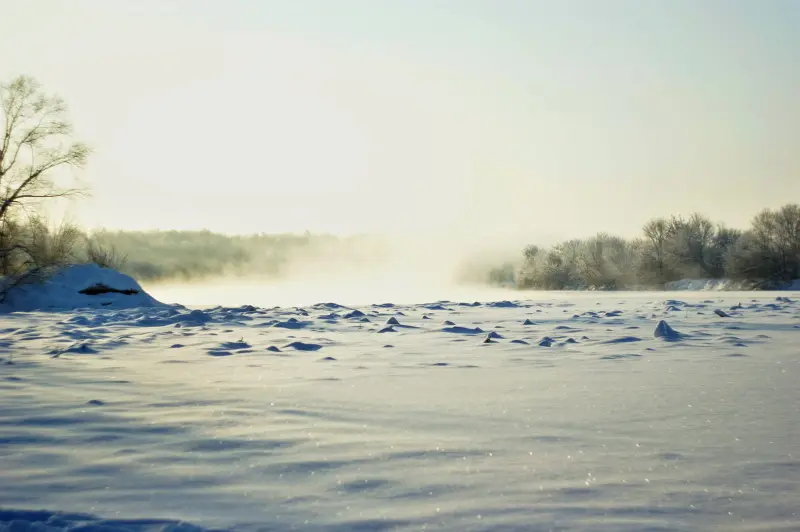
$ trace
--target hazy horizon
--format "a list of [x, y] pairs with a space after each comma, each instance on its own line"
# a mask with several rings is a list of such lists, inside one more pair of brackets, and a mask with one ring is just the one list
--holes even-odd
[[29, 73], [68, 101], [78, 136], [96, 149], [82, 178], [91, 187], [92, 198], [70, 205], [68, 215], [89, 228], [138, 229], [204, 229], [231, 234], [298, 232], [333, 233], [428, 233], [457, 238], [506, 235], [510, 240], [579, 237], [605, 231], [630, 238], [649, 217], [696, 211], [736, 227], [744, 227], [756, 212], [800, 199], [800, 163], [795, 146], [800, 130], [800, 33], [800, 3], [783, 1], [633, 2], [439, 1], [238, 1], [225, 4], [181, 0], [124, 2], [33, 0], [1, 10], [0, 45], [11, 52], [0, 67], [2, 78]]

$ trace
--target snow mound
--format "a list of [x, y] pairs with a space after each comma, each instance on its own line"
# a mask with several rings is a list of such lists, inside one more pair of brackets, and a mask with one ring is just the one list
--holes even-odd
[[654, 332], [654, 338], [660, 338], [666, 341], [676, 341], [680, 340], [684, 338], [683, 334], [675, 330], [665, 321], [661, 320], [658, 324]]
[[492, 302], [488, 303], [489, 308], [490, 307], [497, 308], [515, 308], [519, 307], [519, 304], [509, 301], [498, 301], [496, 302]]
[[67, 310], [86, 308], [100, 308], [123, 309], [167, 306], [152, 297], [131, 277], [111, 269], [105, 268], [92, 264], [70, 266], [60, 269], [44, 282], [25, 284], [12, 288], [6, 298], [5, 304], [8, 311]]
[[301, 342], [302, 341], [296, 341], [288, 344], [283, 347], [286, 348], [290, 348], [294, 349], [298, 351], [316, 351], [322, 348], [322, 345], [318, 344]]
[[446, 327], [441, 329], [442, 332], [460, 334], [480, 334], [484, 332], [480, 327], [471, 328], [459, 326], [452, 326]]
[[273, 323], [271, 326], [275, 328], [296, 329], [302, 329], [307, 327], [313, 323], [310, 321], [300, 321], [293, 317], [285, 321]]

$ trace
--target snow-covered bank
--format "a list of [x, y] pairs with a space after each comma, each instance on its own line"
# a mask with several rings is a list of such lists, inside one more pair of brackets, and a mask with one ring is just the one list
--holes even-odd
[[131, 277], [111, 269], [103, 268], [93, 264], [81, 264], [63, 268], [42, 282], [32, 282], [16, 286], [10, 289], [0, 310], [5, 312], [16, 311], [26, 312], [40, 310], [69, 310], [85, 308], [98, 308], [123, 309], [165, 306], [151, 296]]
[[796, 502], [800, 497], [798, 447], [800, 303], [795, 293], [685, 293], [678, 300], [648, 293], [562, 293], [529, 301], [388, 303], [349, 307], [328, 303], [302, 307], [260, 308], [249, 306], [191, 311], [181, 307], [18, 313], [0, 316], [0, 371], [0, 529], [137, 531], [190, 530], [181, 520], [203, 527], [242, 530], [703, 530], [793, 530], [799, 526]]
[[[718, 291], [731, 292], [735, 291], [756, 293], [761, 292], [800, 291], [800, 280], [795, 280], [782, 286], [760, 287], [754, 287], [753, 282], [738, 281], [727, 279], [683, 279], [664, 283], [661, 288], [655, 288], [646, 285], [628, 286], [619, 289], [578, 286], [574, 286], [558, 291], [581, 292], [610, 292], [615, 293], [648, 292], [655, 294], [662, 292], [703, 292]], [[518, 291], [525, 293], [543, 292], [547, 293], [551, 291], [526, 288]]]
[[[665, 284], [665, 290], [672, 291], [736, 291], [751, 290], [752, 283], [747, 282], [735, 281], [728, 279], [684, 279], [678, 281], [670, 282]], [[800, 290], [800, 280], [796, 280], [783, 286], [773, 288], [770, 290], [793, 291]]]
[[727, 279], [682, 279], [682, 280], [665, 283], [664, 288], [668, 291], [737, 291], [748, 290], [749, 284]]

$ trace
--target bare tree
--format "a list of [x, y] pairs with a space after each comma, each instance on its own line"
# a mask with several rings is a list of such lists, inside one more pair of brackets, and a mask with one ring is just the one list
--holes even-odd
[[800, 260], [800, 205], [796, 204], [787, 204], [777, 211], [774, 216], [778, 242], [783, 254], [785, 255], [787, 261], [796, 261]]
[[656, 278], [658, 282], [663, 282], [666, 278], [666, 249], [668, 241], [670, 237], [670, 225], [669, 221], [663, 218], [657, 218], [646, 223], [643, 229], [646, 245], [644, 249], [645, 254], [656, 270]]
[[52, 179], [57, 170], [68, 168], [81, 168], [86, 163], [90, 150], [85, 144], [72, 140], [73, 128], [66, 115], [68, 107], [59, 96], [45, 94], [37, 80], [27, 76], [20, 76], [0, 86], [0, 102], [2, 117], [2, 143], [0, 147], [0, 220], [4, 220], [16, 207], [45, 199], [70, 196], [80, 193], [80, 189], [59, 187]]
[[607, 266], [610, 276], [614, 281], [614, 286], [629, 286], [636, 283], [635, 270], [639, 253], [638, 247], [640, 243], [635, 241], [629, 242], [622, 238], [612, 236], [607, 238], [605, 251]]
[[578, 272], [589, 288], [607, 288], [609, 284], [605, 256], [605, 247], [608, 235], [602, 233], [581, 243], [575, 263]]
[[80, 242], [84, 239], [84, 235], [76, 225], [66, 222], [54, 227], [49, 227], [45, 219], [38, 216], [31, 216], [27, 224], [26, 254], [32, 267], [41, 270], [56, 268], [65, 266], [78, 260], [75, 254]]
[[773, 279], [784, 281], [790, 281], [800, 274], [800, 205], [794, 204], [789, 204], [776, 211], [767, 209], [761, 212], [753, 219], [751, 233], [749, 254], [751, 262], [755, 262], [754, 256], [761, 257], [762, 266], [757, 269], [753, 264], [744, 270], [756, 270], [761, 271], [761, 278], [767, 277], [764, 272], [768, 272]]
[[715, 234], [714, 224], [707, 218], [695, 212], [686, 220], [679, 217], [673, 217], [670, 222], [668, 250], [672, 258], [681, 271], [681, 275], [714, 275], [713, 269], [709, 264], [709, 251], [712, 245]]
[[523, 255], [526, 262], [530, 262], [531, 263], [535, 262], [539, 255], [541, 250], [538, 246], [534, 245], [530, 245], [525, 247], [523, 251]]
[[726, 272], [725, 267], [726, 258], [743, 235], [743, 231], [736, 229], [729, 228], [721, 224], [718, 224], [709, 252], [709, 257], [708, 261], [713, 273], [714, 277], [719, 278], [724, 277]]
[[119, 270], [123, 268], [127, 260], [127, 256], [117, 250], [113, 243], [105, 245], [99, 242], [96, 237], [87, 237], [85, 245], [85, 252], [87, 260], [92, 263], [104, 268], [110, 268]]

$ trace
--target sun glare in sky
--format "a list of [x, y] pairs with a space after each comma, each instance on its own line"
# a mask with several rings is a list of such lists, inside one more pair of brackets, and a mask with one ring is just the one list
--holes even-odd
[[29, 0], [1, 10], [0, 39], [3, 78], [28, 73], [67, 99], [78, 134], [96, 149], [83, 178], [92, 188], [92, 198], [69, 206], [69, 214], [87, 226], [134, 229], [202, 228], [233, 233], [300, 231], [363, 232], [513, 233], [582, 236], [602, 230], [630, 236], [651, 216], [695, 211], [743, 227], [756, 211], [800, 198], [800, 104], [797, 96], [800, 79], [800, 3], [729, 1], [444, 1], [171, 1]]

